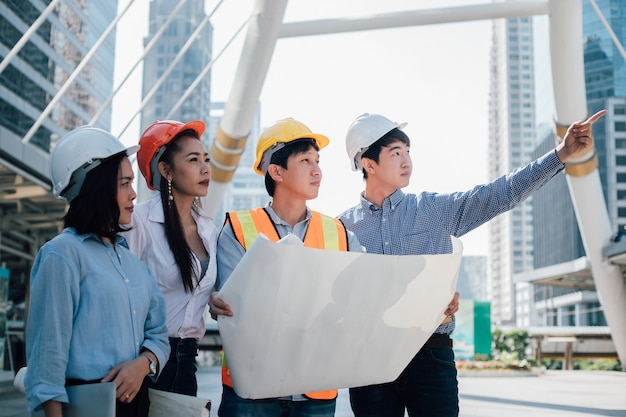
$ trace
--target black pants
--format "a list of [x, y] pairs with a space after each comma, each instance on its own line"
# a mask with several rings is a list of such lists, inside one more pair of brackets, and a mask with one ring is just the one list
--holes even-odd
[[156, 382], [149, 381], [149, 386], [154, 389], [194, 396], [197, 396], [197, 385], [195, 359], [198, 353], [198, 343], [196, 339], [190, 338], [169, 338], [170, 342], [171, 350], [168, 361], [162, 369]]

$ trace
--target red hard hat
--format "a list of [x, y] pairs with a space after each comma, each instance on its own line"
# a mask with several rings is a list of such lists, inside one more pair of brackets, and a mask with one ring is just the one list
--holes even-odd
[[144, 177], [148, 188], [154, 190], [159, 189], [160, 181], [161, 177], [157, 167], [160, 158], [165, 149], [165, 145], [169, 144], [178, 134], [186, 130], [194, 130], [200, 138], [205, 130], [205, 123], [199, 120], [196, 120], [185, 123], [169, 120], [164, 121], [156, 121], [143, 132], [139, 141], [140, 150], [137, 153], [137, 160], [140, 171]]

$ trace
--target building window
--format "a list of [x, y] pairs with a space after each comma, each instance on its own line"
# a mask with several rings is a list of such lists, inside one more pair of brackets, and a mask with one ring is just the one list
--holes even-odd
[[626, 122], [615, 122], [615, 131], [618, 132], [622, 132], [626, 131]]

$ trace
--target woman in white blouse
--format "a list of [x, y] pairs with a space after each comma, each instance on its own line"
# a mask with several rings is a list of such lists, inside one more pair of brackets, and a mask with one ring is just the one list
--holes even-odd
[[186, 123], [175, 121], [157, 121], [147, 128], [140, 138], [137, 159], [140, 170], [149, 188], [158, 190], [159, 194], [147, 201], [137, 205], [132, 217], [131, 228], [125, 235], [131, 251], [149, 266], [165, 298], [171, 354], [158, 379], [151, 387], [161, 390], [196, 396], [197, 387], [195, 359], [198, 349], [198, 343], [206, 331], [203, 315], [210, 294], [214, 287], [216, 274], [216, 261], [215, 252], [217, 231], [213, 221], [199, 206], [199, 197], [207, 195], [210, 177], [209, 157], [200, 139], [206, 125], [201, 121], [193, 121]]

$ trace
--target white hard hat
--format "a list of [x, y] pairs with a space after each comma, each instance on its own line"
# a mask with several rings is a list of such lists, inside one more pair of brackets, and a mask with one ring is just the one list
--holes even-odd
[[104, 130], [90, 126], [82, 126], [70, 131], [61, 138], [52, 151], [50, 157], [50, 175], [53, 186], [53, 194], [58, 198], [64, 198], [69, 202], [78, 196], [87, 173], [99, 165], [103, 159], [125, 151], [128, 156], [138, 151], [139, 146], [126, 147], [110, 133]]
[[361, 157], [372, 144], [394, 128], [403, 129], [408, 123], [396, 123], [381, 115], [365, 113], [358, 117], [349, 127], [346, 137], [346, 148], [351, 164], [352, 171], [357, 171], [362, 169], [361, 162]]

